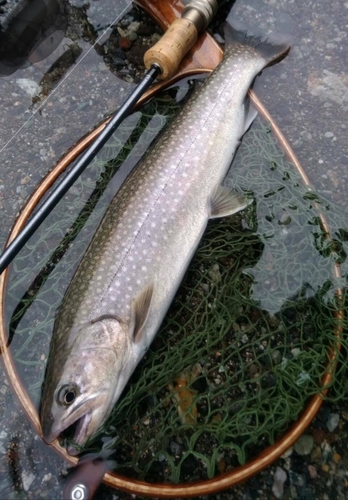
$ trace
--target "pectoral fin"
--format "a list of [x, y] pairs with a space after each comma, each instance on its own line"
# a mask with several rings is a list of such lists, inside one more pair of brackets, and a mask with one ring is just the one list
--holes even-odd
[[137, 295], [133, 301], [131, 308], [130, 333], [133, 341], [136, 343], [141, 342], [143, 333], [143, 328], [145, 324], [149, 314], [152, 297], [154, 287], [152, 283], [146, 287]]
[[252, 200], [248, 200], [242, 195], [224, 186], [219, 186], [215, 188], [210, 198], [209, 209], [209, 218], [216, 218], [228, 216], [232, 215], [237, 212], [246, 208], [250, 204]]
[[241, 136], [245, 135], [244, 134], [250, 127], [256, 117], [258, 113], [256, 109], [251, 102], [249, 97], [248, 95], [245, 99], [244, 104], [244, 119], [243, 128]]

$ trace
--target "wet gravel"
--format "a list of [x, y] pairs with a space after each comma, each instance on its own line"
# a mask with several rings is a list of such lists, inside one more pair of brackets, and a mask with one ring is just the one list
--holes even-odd
[[[137, 12], [129, 13], [112, 33], [107, 34], [92, 48], [103, 32], [108, 19], [114, 16], [114, 6], [112, 1], [92, 2], [88, 8], [75, 0], [66, 5], [69, 26], [67, 36], [54, 52], [34, 65], [29, 62], [9, 76], [0, 75], [0, 147], [1, 155], [0, 184], [0, 243], [2, 248], [16, 215], [41, 179], [73, 144], [119, 105], [142, 75], [141, 60], [145, 48], [156, 40], [160, 31]], [[233, 16], [246, 26], [251, 26], [262, 32], [277, 31], [293, 35], [293, 49], [285, 61], [264, 72], [257, 88], [258, 94], [292, 145], [311, 181], [318, 191], [346, 209], [348, 205], [348, 182], [347, 113], [348, 107], [347, 38], [348, 2], [343, 0], [295, 2], [291, 0], [238, 0], [233, 10]], [[204, 498], [227, 499], [266, 499], [273, 498], [296, 499], [344, 499], [348, 497], [348, 452], [347, 448], [348, 406], [325, 404], [318, 416], [305, 434], [280, 460], [257, 476], [231, 490]], [[38, 438], [28, 422], [19, 404], [15, 399], [4, 374], [0, 387], [0, 498], [61, 498], [67, 472], [67, 465]], [[130, 495], [101, 486], [97, 498], [128, 499]], [[0, 0], [0, 23], [4, 20], [15, 3]], [[71, 76], [61, 83], [72, 69]], [[56, 64], [60, 57], [64, 61]]]

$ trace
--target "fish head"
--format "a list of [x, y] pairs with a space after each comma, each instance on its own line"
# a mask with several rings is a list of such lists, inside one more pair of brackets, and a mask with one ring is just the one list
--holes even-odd
[[[92, 436], [107, 418], [115, 402], [115, 388], [119, 387], [123, 377], [124, 365], [132, 355], [129, 338], [124, 324], [114, 319], [108, 318], [90, 324], [81, 326], [78, 332], [65, 362], [58, 366], [59, 356], [55, 360], [55, 366], [48, 366], [47, 375], [44, 388], [40, 415], [44, 440], [49, 444], [73, 424], [77, 424], [73, 436], [73, 440], [78, 446], [83, 446], [88, 438]], [[79, 453], [70, 445], [67, 452], [74, 454]], [[55, 371], [59, 376], [54, 376]]]

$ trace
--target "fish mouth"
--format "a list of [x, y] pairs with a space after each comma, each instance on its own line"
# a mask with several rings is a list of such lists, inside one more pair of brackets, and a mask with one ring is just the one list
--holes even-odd
[[77, 417], [74, 421], [70, 421], [67, 425], [61, 426], [55, 426], [53, 425], [51, 429], [43, 432], [43, 438], [46, 443], [50, 444], [62, 434], [65, 433], [78, 445], [81, 445], [85, 439], [88, 429], [88, 427], [92, 419], [92, 412], [88, 412], [83, 415]]
[[[43, 438], [46, 443], [50, 444], [61, 435], [63, 434], [74, 442], [77, 447], [83, 446], [87, 440], [97, 429], [103, 420], [101, 410], [106, 399], [104, 394], [97, 394], [82, 400], [72, 407], [70, 409], [69, 413], [63, 417], [56, 419], [52, 419], [48, 426], [43, 426]], [[69, 455], [76, 455], [81, 452], [70, 443], [67, 448]]]
[[[76, 426], [72, 439], [77, 446], [82, 446], [85, 441], [88, 430], [89, 425], [92, 419], [92, 413], [90, 412], [84, 415], [74, 422], [73, 426], [77, 425]], [[74, 444], [68, 443], [67, 450], [70, 455], [74, 456], [79, 454], [80, 450], [75, 447]], [[68, 430], [72, 426], [69, 426]]]

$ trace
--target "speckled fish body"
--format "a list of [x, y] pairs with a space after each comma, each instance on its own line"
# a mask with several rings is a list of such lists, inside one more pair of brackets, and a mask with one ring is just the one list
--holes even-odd
[[94, 433], [108, 415], [119, 397], [135, 367], [153, 339], [169, 307], [205, 229], [209, 218], [228, 215], [245, 207], [248, 203], [221, 187], [242, 134], [250, 124], [250, 108], [245, 99], [252, 81], [264, 67], [287, 53], [288, 47], [238, 33], [226, 49], [223, 61], [169, 127], [157, 143], [126, 180], [109, 207], [76, 273], [64, 299], [55, 325], [42, 401], [41, 418], [45, 441], [50, 442], [75, 421], [79, 421], [73, 440], [81, 445]]

